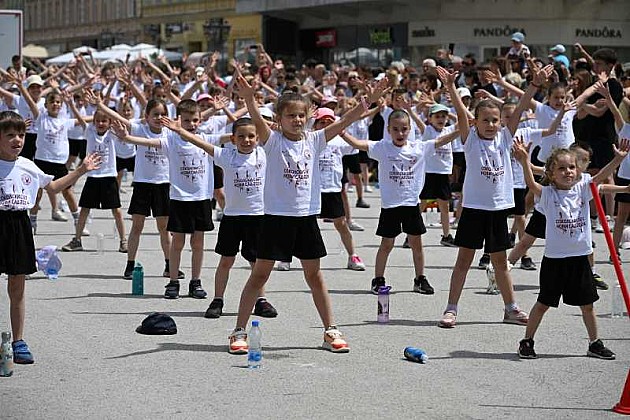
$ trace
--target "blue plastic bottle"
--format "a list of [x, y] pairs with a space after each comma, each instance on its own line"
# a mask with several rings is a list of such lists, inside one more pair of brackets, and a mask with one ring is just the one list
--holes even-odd
[[248, 337], [249, 350], [248, 351], [248, 367], [251, 369], [257, 369], [262, 367], [262, 333], [259, 327], [259, 320], [253, 320], [251, 328]]
[[429, 358], [425, 351], [419, 348], [413, 347], [406, 347], [404, 350], [404, 357], [409, 360], [418, 363], [426, 363]]
[[50, 280], [58, 280], [59, 272], [62, 266], [61, 261], [58, 256], [56, 250], [49, 259], [45, 271], [46, 276]]
[[136, 262], [133, 270], [132, 277], [132, 295], [143, 295], [144, 290], [143, 289], [144, 274], [143, 270], [143, 266], [138, 262]]

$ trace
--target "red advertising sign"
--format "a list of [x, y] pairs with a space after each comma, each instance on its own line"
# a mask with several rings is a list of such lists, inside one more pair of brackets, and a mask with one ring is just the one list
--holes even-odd
[[330, 48], [336, 46], [336, 30], [334, 29], [319, 31], [315, 33], [316, 37], [315, 42], [316, 47], [323, 48]]

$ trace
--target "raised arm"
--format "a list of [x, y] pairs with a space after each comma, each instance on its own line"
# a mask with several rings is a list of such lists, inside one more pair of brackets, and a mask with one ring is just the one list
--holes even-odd
[[68, 187], [76, 183], [77, 180], [83, 175], [88, 172], [99, 168], [101, 161], [101, 159], [98, 153], [92, 153], [84, 158], [81, 165], [75, 170], [70, 172], [62, 178], [52, 181], [44, 188], [47, 192], [52, 194], [60, 192], [64, 190]]
[[424, 132], [426, 128], [426, 124], [422, 121], [418, 115], [414, 110], [414, 107], [411, 101], [407, 97], [403, 97], [402, 101], [403, 103], [403, 107], [407, 112], [410, 117], [418, 127], [421, 133], [425, 133]]
[[62, 93], [62, 98], [66, 105], [71, 111], [76, 121], [75, 125], [80, 126], [84, 129], [86, 128], [86, 121], [80, 113], [75, 104], [70, 92], [63, 90]]
[[235, 83], [235, 87], [238, 95], [244, 98], [248, 110], [253, 122], [254, 122], [261, 144], [265, 144], [271, 135], [272, 132], [270, 128], [262, 117], [258, 109], [254, 96], [254, 90], [242, 75], [238, 74], [237, 79]]
[[616, 131], [620, 131], [624, 125], [624, 121], [620, 111], [613, 99], [607, 86], [600, 82], [595, 83], [596, 87], [596, 92], [602, 95], [606, 101], [607, 106], [611, 111], [614, 117]]
[[126, 126], [120, 121], [116, 120], [112, 124], [111, 128], [113, 132], [121, 141], [133, 144], [149, 147], [161, 148], [161, 144], [159, 139], [151, 139], [133, 136], [130, 135], [128, 131]]
[[547, 79], [547, 73], [546, 69], [542, 69], [534, 73], [534, 78], [520, 99], [515, 110], [507, 123], [507, 127], [510, 131], [511, 135], [514, 135], [518, 126], [522, 113], [533, 104], [535, 109], [536, 100], [534, 102], [532, 98], [538, 89]]
[[537, 182], [536, 181], [529, 163], [529, 159], [528, 146], [525, 145], [522, 138], [515, 137], [512, 149], [514, 156], [522, 166], [524, 174], [525, 180], [527, 186], [535, 195], [540, 196], [542, 192], [542, 185]]
[[468, 115], [468, 111], [461, 98], [457, 92], [455, 82], [457, 76], [457, 72], [451, 72], [442, 67], [438, 66], [437, 68], [437, 72], [443, 84], [447, 89], [451, 97], [451, 100], [456, 110], [458, 129], [461, 135], [462, 144], [464, 144], [469, 134]]
[[628, 154], [628, 152], [630, 149], [630, 139], [621, 139], [619, 142], [619, 147], [613, 144], [614, 154], [615, 154], [614, 158], [595, 175], [593, 176], [592, 181], [596, 183], [600, 183], [605, 181], [613, 174], [615, 170], [621, 163]]
[[198, 136], [182, 128], [179, 116], [175, 121], [165, 116], [160, 117], [160, 121], [163, 126], [176, 133], [184, 140], [207, 152], [212, 156], [214, 156], [214, 145], [210, 143], [205, 141]]
[[97, 107], [99, 111], [104, 113], [114, 120], [120, 122], [126, 126], [126, 128], [130, 128], [131, 124], [129, 120], [128, 120], [118, 113], [114, 111], [105, 105], [102, 99], [99, 94], [94, 92], [90, 90], [86, 90], [85, 94], [85, 98], [87, 102]]
[[435, 148], [438, 148], [443, 146], [451, 142], [457, 138], [459, 137], [459, 130], [455, 130], [452, 132], [438, 137], [436, 140]]
[[369, 142], [366, 140], [360, 140], [349, 134], [348, 134], [345, 130], [340, 133], [341, 138], [354, 148], [363, 151], [367, 152], [369, 147]]

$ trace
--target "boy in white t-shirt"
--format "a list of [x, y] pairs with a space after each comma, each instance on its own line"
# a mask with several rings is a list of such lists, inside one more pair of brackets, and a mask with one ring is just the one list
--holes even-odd
[[25, 318], [25, 276], [37, 272], [35, 256], [35, 247], [27, 210], [34, 206], [39, 189], [44, 188], [47, 192], [54, 193], [71, 185], [87, 172], [98, 168], [99, 159], [98, 155], [88, 155], [76, 170], [56, 180], [51, 175], [47, 175], [31, 161], [19, 155], [24, 145], [26, 125], [23, 119], [13, 111], [0, 112], [0, 243], [4, 244], [0, 249], [0, 274], [5, 273], [9, 276], [7, 288], [10, 306], [14, 362], [20, 364], [32, 364], [35, 360], [23, 337]]
[[[588, 257], [592, 252], [591, 225], [589, 215], [589, 203], [592, 198], [591, 181], [590, 177], [579, 177], [575, 152], [565, 149], [555, 149], [549, 159], [544, 171], [551, 184], [544, 187], [535, 181], [528, 160], [528, 154], [525, 145], [517, 139], [514, 145], [514, 152], [524, 168], [526, 183], [536, 196], [540, 197], [539, 208], [546, 218], [546, 235], [545, 250], [540, 272], [540, 292], [531, 312], [524, 339], [519, 342], [518, 357], [525, 359], [537, 358], [533, 339], [545, 313], [551, 307], [557, 307], [561, 296], [565, 304], [580, 307], [589, 338], [587, 356], [610, 360], [615, 359], [615, 354], [605, 346], [598, 337], [597, 322], [593, 303], [599, 299]], [[607, 193], [621, 192], [626, 193], [630, 192], [630, 186], [621, 186], [601, 184], [598, 189]]]
[[379, 162], [379, 184], [381, 192], [381, 211], [376, 234], [382, 238], [375, 261], [375, 275], [371, 283], [371, 293], [378, 294], [379, 288], [386, 286], [384, 275], [388, 257], [394, 246], [395, 238], [402, 232], [407, 233], [409, 246], [412, 250], [415, 273], [413, 290], [423, 294], [433, 294], [434, 290], [424, 274], [424, 258], [421, 237], [426, 231], [419, 209], [419, 196], [424, 184], [426, 158], [437, 148], [451, 141], [457, 136], [456, 132], [438, 140], [420, 141], [412, 142], [408, 141], [411, 124], [409, 114], [401, 109], [389, 114], [387, 124], [391, 141], [383, 140], [378, 142], [355, 139], [347, 134], [342, 134], [343, 139], [357, 149], [367, 151], [369, 156]]
[[[192, 264], [188, 295], [194, 298], [203, 299], [208, 295], [202, 287], [200, 277], [203, 257], [204, 232], [213, 230], [210, 201], [212, 197], [212, 158], [206, 152], [183, 140], [177, 133], [170, 131], [165, 138], [149, 139], [130, 136], [122, 124], [116, 123], [114, 127], [116, 135], [122, 140], [131, 142], [137, 145], [161, 149], [169, 159], [170, 201], [169, 215], [167, 229], [173, 235], [169, 255], [170, 281], [165, 287], [164, 297], [168, 299], [178, 299], [180, 286], [178, 277], [181, 255], [187, 234], [191, 234]], [[177, 104], [177, 114], [182, 127], [188, 131], [195, 132], [201, 120], [198, 105], [194, 100], [186, 99]], [[209, 137], [204, 134], [197, 134], [208, 141]]]

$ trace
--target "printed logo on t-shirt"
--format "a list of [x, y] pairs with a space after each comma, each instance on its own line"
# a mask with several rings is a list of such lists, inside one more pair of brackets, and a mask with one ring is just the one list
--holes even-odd
[[[28, 196], [25, 191], [25, 188], [18, 187], [14, 184], [9, 185], [8, 181], [0, 186], [0, 207], [4, 209], [21, 208], [26, 208], [29, 204]], [[22, 179], [26, 176], [31, 177], [28, 175], [23, 173]]]
[[583, 200], [579, 198], [577, 209], [574, 210], [563, 208], [559, 200], [554, 200], [554, 205], [559, 211], [557, 216], [554, 221], [556, 229], [560, 230], [563, 234], [567, 234], [572, 237], [579, 233], [583, 233], [584, 229], [587, 225], [587, 220], [584, 214], [581, 213], [584, 206]]
[[182, 162], [179, 167], [179, 171], [181, 175], [192, 182], [204, 177], [206, 172], [206, 166], [204, 161], [207, 160], [206, 153], [204, 152], [200, 152], [202, 153], [190, 155], [190, 153], [179, 153], [181, 159], [182, 157]]
[[480, 144], [481, 152], [481, 156], [483, 160], [483, 164], [480, 166], [480, 170], [481, 176], [492, 182], [494, 184], [498, 183], [501, 180], [505, 173], [505, 168], [503, 164], [504, 160], [504, 151], [501, 149], [498, 150], [498, 159], [494, 156], [489, 156], [487, 151], [482, 144]]
[[167, 160], [166, 156], [157, 148], [153, 147], [147, 147], [144, 154], [144, 157], [147, 162], [154, 165], [162, 165], [166, 164]]
[[[296, 188], [302, 188], [307, 187], [310, 183], [311, 174], [312, 169], [309, 168], [309, 162], [312, 158], [312, 154], [309, 148], [305, 147], [302, 152], [302, 156], [293, 156], [289, 150], [282, 150], [282, 154], [286, 165], [283, 172], [283, 178]], [[293, 162], [295, 163], [295, 168], [291, 167]]]
[[23, 183], [23, 184], [27, 186], [31, 184], [33, 180], [30, 174], [25, 173], [24, 175], [23, 173], [21, 178]]
[[252, 173], [246, 169], [244, 175], [239, 175], [239, 171], [235, 171], [234, 182], [234, 187], [242, 193], [244, 192], [248, 194], [252, 192], [259, 192], [262, 188], [263, 184], [261, 175], [258, 170], [257, 170]]
[[93, 153], [97, 153], [101, 160], [101, 166], [102, 166], [106, 165], [109, 161], [109, 147], [108, 145], [104, 143], [100, 144], [96, 143], [94, 149], [93, 148]]
[[408, 161], [407, 166], [405, 163], [399, 156], [388, 156], [388, 159], [392, 164], [391, 168], [388, 172], [388, 177], [392, 182], [396, 183], [400, 186], [411, 186], [414, 180], [414, 167], [418, 160], [416, 156], [411, 157]]

